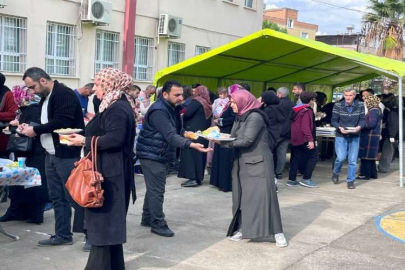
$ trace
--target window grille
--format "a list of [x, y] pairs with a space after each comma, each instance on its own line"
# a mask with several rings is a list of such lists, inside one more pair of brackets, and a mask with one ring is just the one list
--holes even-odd
[[13, 17], [0, 15], [0, 71], [4, 72], [21, 73], [25, 71], [26, 67], [26, 58], [27, 38], [27, 34], [26, 30], [27, 20], [23, 18]]
[[200, 55], [209, 51], [210, 51], [211, 48], [208, 47], [196, 46], [195, 51], [195, 56]]
[[184, 44], [169, 42], [168, 47], [168, 66], [170, 66], [176, 64], [185, 60], [185, 44]]
[[135, 51], [134, 68], [134, 72], [133, 79], [141, 81], [152, 81], [154, 57], [153, 58], [154, 50], [154, 40], [150, 38], [139, 37], [135, 37]]
[[76, 32], [76, 28], [72, 26], [55, 23], [48, 22], [47, 27], [46, 54], [46, 70], [48, 74], [71, 76], [76, 76]]
[[94, 69], [95, 73], [107, 67], [119, 68], [119, 43], [120, 45], [119, 37], [120, 37], [119, 33], [116, 33], [98, 30], [96, 34], [96, 46], [95, 65]]

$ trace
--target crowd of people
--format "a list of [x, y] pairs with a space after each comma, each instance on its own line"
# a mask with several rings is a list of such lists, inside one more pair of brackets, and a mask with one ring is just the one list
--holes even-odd
[[[176, 81], [168, 81], [160, 88], [151, 85], [144, 90], [134, 84], [131, 76], [114, 68], [106, 68], [96, 73], [94, 82], [74, 90], [51, 78], [42, 68], [28, 68], [23, 77], [24, 84], [9, 89], [5, 84], [6, 78], [0, 72], [0, 113], [1, 129], [8, 128], [12, 135], [0, 134], [0, 154], [2, 158], [10, 158], [10, 154], [7, 150], [9, 136], [24, 136], [33, 139], [33, 148], [24, 152], [14, 152], [12, 158], [27, 157], [26, 165], [40, 170], [42, 186], [33, 188], [9, 187], [10, 206], [0, 222], [19, 220], [39, 224], [43, 223], [45, 204], [51, 200], [55, 215], [55, 235], [38, 242], [39, 246], [69, 245], [73, 243], [72, 232], [84, 233], [86, 242], [82, 250], [90, 252], [86, 269], [125, 269], [123, 245], [126, 241], [126, 218], [132, 193], [133, 204], [136, 199], [134, 164], [139, 160], [146, 186], [141, 225], [150, 228], [152, 233], [165, 237], [175, 236], [166, 221], [163, 208], [166, 180], [169, 172], [177, 171], [178, 177], [186, 180], [180, 185], [186, 188], [197, 187], [203, 184], [206, 168], [210, 171], [210, 184], [225, 192], [232, 191], [232, 218], [227, 235], [232, 241], [272, 237], [278, 247], [286, 247], [288, 243], [283, 231], [277, 192], [277, 186], [283, 178], [289, 149], [291, 154], [286, 185], [290, 187], [299, 185], [309, 188], [319, 188], [318, 184], [311, 178], [320, 156], [318, 149], [316, 127], [322, 125], [336, 127], [335, 149], [336, 157], [331, 174], [332, 183], [338, 184], [343, 164], [348, 158], [347, 188], [355, 189], [355, 179], [367, 180], [378, 177], [376, 161], [385, 155], [391, 162], [393, 152], [384, 153], [384, 144], [395, 145], [398, 141], [398, 116], [403, 112], [398, 106], [398, 98], [393, 95], [376, 96], [370, 88], [357, 95], [353, 88], [345, 88], [342, 101], [325, 104], [328, 98], [324, 93], [306, 91], [304, 83], [296, 83], [292, 89], [293, 101], [287, 86], [277, 89], [270, 87], [257, 98], [251, 93], [249, 84], [234, 84], [228, 87], [219, 87], [216, 94], [199, 83], [188, 87]], [[83, 208], [72, 199], [64, 186], [77, 161], [91, 150], [93, 136], [98, 137], [97, 154], [99, 170], [103, 177], [104, 203], [101, 208]], [[230, 134], [232, 141], [209, 140], [194, 137], [197, 131], [203, 131], [216, 125], [221, 133]], [[58, 135], [53, 131], [63, 128], [76, 128], [83, 131], [69, 136], [67, 145], [61, 143]], [[89, 112], [89, 97], [93, 95], [94, 114]], [[71, 228], [72, 207], [74, 211], [74, 222]], [[379, 170], [388, 170], [390, 162]], [[359, 168], [356, 163], [361, 160]]]

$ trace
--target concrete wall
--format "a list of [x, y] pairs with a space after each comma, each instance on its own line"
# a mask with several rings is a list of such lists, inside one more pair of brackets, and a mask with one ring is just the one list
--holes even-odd
[[[217, 47], [257, 31], [261, 29], [262, 19], [263, 1], [255, 0], [254, 9], [244, 8], [244, 0], [234, 0], [234, 4], [220, 0], [138, 0], [137, 5], [135, 35], [145, 37], [154, 38], [156, 48], [154, 54], [155, 60], [154, 73], [167, 66], [168, 58], [167, 46], [168, 38], [157, 38], [157, 27], [159, 14], [169, 14], [183, 18], [182, 37], [171, 41], [186, 44], [186, 59], [194, 57], [196, 45], [213, 48]], [[12, 0], [4, 9], [0, 9], [0, 15], [6, 15], [22, 17], [27, 19], [27, 68], [34, 66], [45, 67], [46, 27], [47, 21], [72, 25], [80, 25], [79, 11], [81, 0]], [[98, 26], [83, 24], [83, 36], [78, 30], [78, 36], [82, 37], [77, 42], [77, 75], [72, 77], [51, 75], [55, 78], [72, 88], [76, 88], [92, 80], [94, 76], [94, 68], [96, 32], [97, 29], [120, 33], [120, 63], [122, 63], [122, 36], [124, 25], [125, 0], [108, 0], [113, 4], [112, 23], [108, 26]], [[21, 83], [22, 73], [4, 73], [7, 77], [7, 85], [11, 86]], [[142, 88], [152, 82], [137, 82]]]

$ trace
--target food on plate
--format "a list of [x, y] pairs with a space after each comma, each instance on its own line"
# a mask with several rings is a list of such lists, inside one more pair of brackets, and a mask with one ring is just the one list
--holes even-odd
[[211, 127], [207, 129], [200, 133], [203, 135], [209, 138], [215, 139], [216, 138], [220, 138], [220, 132], [219, 127], [215, 126], [216, 127]]
[[8, 127], [4, 128], [2, 132], [7, 135], [11, 134], [10, 129], [9, 131], [9, 126], [6, 126]]
[[82, 132], [82, 129], [76, 128], [64, 128], [62, 129], [58, 129], [53, 132], [64, 135], [66, 135], [80, 132], [81, 130]]
[[68, 144], [68, 141], [69, 135], [59, 135], [61, 145], [62, 144]]
[[191, 132], [186, 132], [185, 134], [185, 138], [187, 138], [193, 140], [197, 140], [199, 136], [197, 133]]
[[14, 168], [18, 168], [18, 162], [13, 162], [11, 163], [4, 166], [5, 167]]

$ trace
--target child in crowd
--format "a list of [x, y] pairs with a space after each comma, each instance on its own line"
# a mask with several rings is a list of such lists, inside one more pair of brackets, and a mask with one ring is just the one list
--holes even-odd
[[217, 90], [219, 97], [219, 98], [214, 101], [213, 108], [213, 113], [214, 119], [216, 119], [220, 117], [227, 104], [229, 103], [228, 93], [228, 89], [225, 87], [221, 87]]

